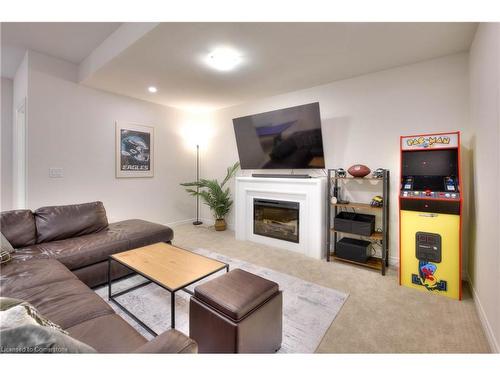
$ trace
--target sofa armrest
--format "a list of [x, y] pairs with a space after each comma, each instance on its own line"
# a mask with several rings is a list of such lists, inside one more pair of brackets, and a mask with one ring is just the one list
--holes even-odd
[[197, 353], [198, 349], [197, 343], [182, 333], [174, 329], [171, 329], [158, 336], [136, 349], [135, 353]]

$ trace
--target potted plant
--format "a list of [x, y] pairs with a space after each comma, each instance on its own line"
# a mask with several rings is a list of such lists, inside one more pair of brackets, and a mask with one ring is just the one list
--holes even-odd
[[[227, 183], [235, 174], [239, 166], [239, 162], [237, 162], [232, 166], [227, 168], [227, 173], [222, 183], [215, 179], [200, 179], [199, 181], [183, 183], [180, 184], [185, 187], [187, 192], [194, 196], [199, 196], [210, 209], [215, 218], [215, 229], [218, 231], [222, 231], [226, 229], [226, 224], [225, 217], [228, 214], [233, 203], [231, 196], [229, 187], [224, 188]], [[198, 188], [196, 191], [193, 187]]]

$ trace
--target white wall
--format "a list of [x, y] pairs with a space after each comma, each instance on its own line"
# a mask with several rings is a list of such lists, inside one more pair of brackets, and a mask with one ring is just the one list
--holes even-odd
[[[205, 177], [222, 177], [227, 166], [238, 160], [236, 145], [232, 123], [232, 118], [317, 101], [320, 105], [326, 161], [326, 168], [348, 167], [356, 163], [366, 164], [371, 168], [385, 167], [391, 170], [390, 241], [391, 257], [398, 257], [398, 223], [397, 202], [399, 170], [399, 136], [404, 135], [457, 130], [462, 131], [464, 157], [467, 161], [470, 136], [468, 129], [469, 114], [468, 79], [468, 53], [462, 53], [438, 59], [392, 69], [256, 101], [228, 108], [215, 112], [212, 140], [204, 153], [205, 166], [203, 173]], [[466, 196], [468, 191], [468, 175], [466, 170], [464, 177]], [[203, 217], [210, 217], [204, 207]], [[244, 171], [245, 176], [252, 171]]]
[[13, 182], [12, 177], [12, 162], [13, 148], [12, 150], [13, 136], [12, 132], [13, 126], [13, 81], [10, 79], [2, 77], [1, 80], [1, 190], [0, 211], [9, 210], [13, 208], [13, 193], [12, 186]]
[[[190, 219], [194, 216], [194, 202], [178, 184], [194, 178], [194, 155], [186, 150], [177, 128], [183, 117], [180, 112], [166, 107], [89, 88], [76, 83], [77, 69], [75, 65], [34, 52], [29, 51], [28, 114], [28, 207], [33, 209], [45, 205], [67, 204], [97, 200], [104, 202], [110, 221], [132, 218], [138, 218], [163, 223], [169, 223]], [[150, 178], [115, 179], [115, 121], [127, 121], [155, 126], [155, 176]], [[64, 168], [64, 178], [49, 178], [50, 167]]]
[[498, 194], [500, 183], [500, 117], [499, 113], [500, 103], [500, 23], [482, 23], [478, 29], [470, 53], [470, 82], [472, 139], [471, 145], [473, 170], [471, 206], [471, 222], [474, 235], [471, 236], [471, 252], [469, 262], [469, 272], [478, 310], [493, 350], [499, 352], [500, 348], [500, 243], [498, 236], [500, 225], [500, 202]]

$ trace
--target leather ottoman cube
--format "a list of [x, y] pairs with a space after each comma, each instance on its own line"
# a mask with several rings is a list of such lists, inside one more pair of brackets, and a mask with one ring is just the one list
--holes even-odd
[[273, 353], [280, 348], [282, 340], [282, 293], [276, 283], [240, 269], [236, 269], [196, 287], [190, 301], [190, 337], [198, 343], [198, 349], [200, 353]]

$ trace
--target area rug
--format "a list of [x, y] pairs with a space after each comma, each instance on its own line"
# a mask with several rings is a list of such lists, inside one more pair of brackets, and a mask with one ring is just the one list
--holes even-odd
[[[301, 279], [240, 260], [231, 258], [205, 249], [196, 249], [195, 252], [229, 264], [231, 269], [239, 268], [258, 275], [278, 283], [283, 292], [283, 341], [279, 353], [314, 353], [326, 332], [334, 320], [347, 298], [348, 294], [305, 281]], [[150, 284], [118, 297], [116, 299], [157, 333], [162, 333], [170, 328], [170, 296], [169, 292], [154, 284]], [[189, 331], [189, 294], [179, 290], [176, 294], [176, 329], [188, 335]], [[113, 309], [146, 338], [149, 340], [153, 337], [143, 328], [112, 302], [107, 302], [107, 287], [100, 287], [94, 291], [114, 308]], [[113, 284], [113, 293], [141, 283], [144, 279], [140, 275], [136, 275]], [[226, 272], [222, 271], [199, 282], [203, 283]], [[194, 284], [188, 288], [192, 289], [198, 284]]]

